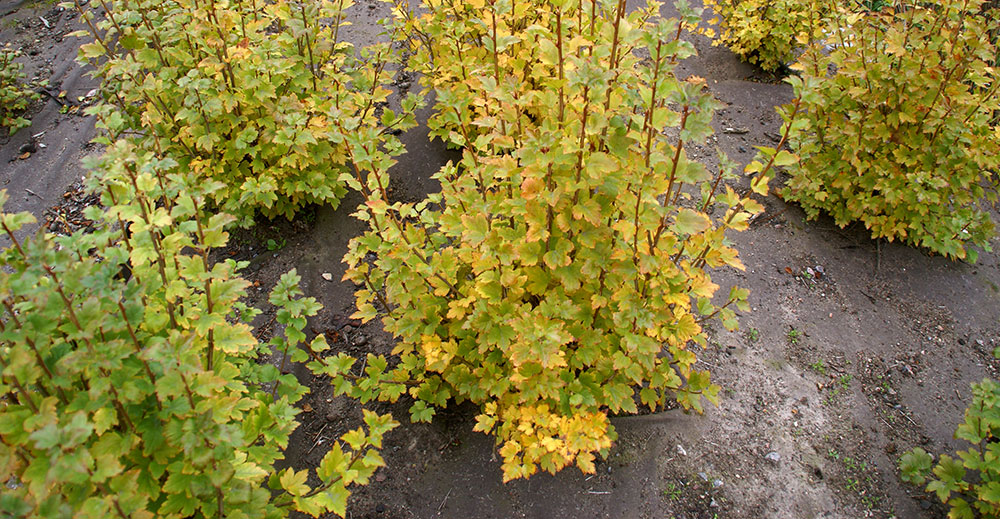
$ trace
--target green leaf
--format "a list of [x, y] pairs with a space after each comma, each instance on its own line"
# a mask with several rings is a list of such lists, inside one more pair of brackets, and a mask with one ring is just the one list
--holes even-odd
[[281, 473], [280, 479], [281, 487], [290, 494], [294, 496], [302, 496], [309, 492], [310, 488], [306, 483], [308, 476], [308, 470], [304, 470], [297, 472], [289, 468]]
[[708, 229], [711, 224], [710, 219], [704, 214], [688, 209], [683, 208], [678, 210], [673, 228], [678, 234], [695, 234]]

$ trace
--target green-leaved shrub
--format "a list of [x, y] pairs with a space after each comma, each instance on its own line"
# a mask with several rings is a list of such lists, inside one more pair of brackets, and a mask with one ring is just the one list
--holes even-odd
[[987, 248], [995, 226], [982, 204], [997, 199], [997, 169], [1000, 164], [1000, 134], [994, 120], [1000, 105], [998, 73], [991, 65], [997, 52], [988, 34], [997, 28], [997, 17], [981, 10], [981, 0], [942, 0], [933, 4], [896, 3], [880, 11], [847, 13], [838, 10], [827, 48], [816, 46], [802, 56], [797, 67], [804, 79], [796, 84], [796, 94], [802, 98], [805, 116], [794, 128], [789, 141], [802, 161], [789, 167], [790, 179], [785, 192], [787, 199], [800, 203], [809, 218], [828, 212], [840, 227], [860, 220], [876, 238], [896, 239], [954, 258], [975, 260], [977, 253], [969, 244]]
[[[107, 102], [96, 109], [100, 125], [114, 137], [127, 137], [162, 157], [172, 158], [192, 176], [223, 185], [209, 196], [220, 209], [245, 220], [257, 211], [267, 217], [288, 216], [309, 202], [337, 205], [346, 192], [339, 176], [346, 171], [343, 141], [364, 125], [401, 129], [413, 123], [409, 117], [387, 118], [379, 110], [390, 91], [384, 86], [393, 79], [385, 67], [392, 55], [387, 44], [375, 44], [360, 51], [338, 36], [350, 0], [309, 2], [236, 0], [126, 0], [112, 3], [92, 0], [90, 5], [107, 13], [100, 19], [92, 9], [76, 4], [90, 29], [79, 33], [95, 40], [80, 46], [80, 59], [96, 66]], [[377, 133], [367, 147], [379, 147], [385, 134]]]
[[[676, 62], [695, 53], [692, 44], [679, 39], [682, 29], [696, 23], [700, 13], [680, 4], [683, 20], [656, 20], [656, 4], [627, 13], [625, 2], [484, 1], [472, 2], [427, 2], [419, 15], [400, 10], [400, 20], [417, 45], [410, 64], [424, 73], [423, 84], [437, 95], [431, 126], [436, 134], [463, 148], [461, 161], [444, 166], [435, 176], [442, 190], [418, 203], [393, 202], [387, 197], [385, 168], [361, 167], [350, 185], [366, 194], [367, 202], [356, 213], [371, 229], [351, 242], [345, 278], [359, 284], [357, 316], [367, 321], [381, 315], [385, 328], [397, 337], [396, 361], [369, 356], [360, 396], [395, 399], [408, 392], [413, 420], [430, 420], [437, 408], [469, 400], [479, 408], [475, 430], [496, 435], [506, 480], [574, 465], [593, 473], [595, 456], [606, 454], [616, 436], [609, 414], [637, 412], [637, 402], [654, 410], [672, 398], [685, 408], [701, 411], [704, 397], [715, 403], [719, 389], [697, 365], [696, 345], [706, 343], [704, 324], [715, 319], [735, 328], [734, 308], [746, 308], [747, 291], [734, 287], [718, 301], [709, 270], [719, 267], [743, 268], [725, 233], [746, 228], [750, 217], [763, 208], [750, 196], [766, 192], [769, 166], [795, 159], [786, 151], [766, 150], [769, 164], [753, 163], [752, 191], [742, 195], [726, 184], [733, 176], [731, 162], [714, 172], [687, 157], [686, 148], [707, 138], [716, 101], [699, 85], [678, 81], [673, 72]], [[316, 369], [338, 376], [348, 372], [355, 361], [344, 354]]]
[[[189, 175], [171, 159], [159, 159], [122, 141], [111, 147], [98, 166], [96, 186], [107, 209], [91, 206], [86, 215], [99, 223], [96, 232], [57, 237], [46, 233], [18, 241], [15, 232], [34, 218], [26, 213], [0, 213], [0, 226], [12, 245], [0, 252], [0, 478], [0, 516], [19, 518], [281, 518], [295, 509], [315, 516], [328, 511], [344, 516], [350, 484], [364, 484], [383, 462], [377, 451], [384, 433], [396, 425], [392, 418], [365, 412], [366, 429], [354, 429], [332, 444], [308, 485], [309, 471], [273, 470], [296, 424], [294, 403], [307, 391], [292, 375], [281, 376], [273, 365], [258, 363], [255, 358], [273, 348], [292, 350], [300, 361], [305, 319], [320, 308], [314, 299], [301, 297], [294, 272], [283, 277], [270, 297], [286, 333], [267, 344], [258, 343], [247, 323], [260, 312], [238, 301], [249, 284], [235, 274], [240, 265], [231, 260], [210, 263], [208, 249], [225, 245], [231, 216], [206, 212], [207, 199], [222, 185]], [[323, 350], [322, 341], [312, 344], [313, 350]], [[7, 195], [0, 191], [0, 211]]]
[[826, 0], [705, 0], [705, 7], [714, 11], [715, 15], [709, 23], [718, 26], [718, 35], [715, 29], [706, 28], [701, 31], [712, 37], [718, 37], [713, 43], [722, 43], [745, 61], [759, 66], [765, 71], [775, 71], [786, 65], [794, 62], [804, 43], [821, 34], [823, 27], [823, 19], [827, 13]]
[[11, 134], [24, 127], [30, 125], [30, 121], [22, 115], [32, 101], [39, 98], [38, 94], [33, 91], [24, 84], [23, 65], [14, 59], [20, 54], [8, 46], [0, 47], [0, 128], [6, 128]]
[[954, 437], [971, 443], [969, 450], [957, 452], [957, 459], [943, 453], [935, 463], [931, 454], [918, 447], [903, 455], [900, 461], [901, 476], [906, 481], [919, 485], [926, 485], [926, 491], [935, 493], [938, 498], [949, 507], [949, 519], [1000, 518], [1000, 443], [996, 443], [1000, 435], [1000, 383], [985, 378], [981, 383], [972, 385], [973, 400], [965, 413], [964, 422], [958, 426]]

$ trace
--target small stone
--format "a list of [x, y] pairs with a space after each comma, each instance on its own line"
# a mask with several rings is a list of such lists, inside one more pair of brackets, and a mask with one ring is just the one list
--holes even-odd
[[771, 452], [770, 452], [765, 455], [765, 459], [774, 463], [778, 463], [781, 459], [780, 454], [774, 451], [773, 451]]
[[366, 345], [368, 341], [367, 337], [366, 337], [362, 335], [355, 339], [354, 344], [357, 346], [362, 346]]
[[719, 488], [723, 486], [723, 481], [720, 479], [716, 479], [712, 481], [712, 484], [713, 488]]
[[327, 272], [328, 273], [322, 273], [321, 276], [324, 280], [329, 281], [327, 282], [332, 281], [333, 277], [332, 274]]
[[27, 154], [33, 153], [37, 151], [37, 147], [34, 142], [29, 141], [21, 145], [17, 151], [21, 154], [29, 153]]
[[677, 452], [682, 456], [687, 456], [687, 452], [686, 451], [683, 447], [682, 445], [678, 444], [676, 448]]
[[714, 498], [713, 498], [710, 503], [710, 507], [718, 507], [718, 504]]
[[702, 480], [706, 482], [710, 480], [705, 472], [699, 472], [698, 475]]
[[386, 509], [385, 505], [381, 503], [380, 503], [376, 505], [375, 509], [376, 513], [384, 513]]

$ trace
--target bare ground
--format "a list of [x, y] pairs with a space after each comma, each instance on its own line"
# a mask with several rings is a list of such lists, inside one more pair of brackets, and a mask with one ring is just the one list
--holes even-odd
[[[950, 261], [895, 244], [873, 242], [862, 228], [839, 229], [828, 219], [806, 222], [800, 210], [770, 195], [766, 213], [749, 231], [732, 236], [748, 269], [744, 272], [719, 272], [715, 282], [750, 287], [752, 312], [742, 316], [740, 332], [712, 331], [710, 345], [699, 357], [724, 389], [721, 405], [700, 416], [674, 411], [612, 419], [621, 437], [593, 476], [570, 470], [503, 485], [491, 438], [472, 431], [474, 409], [466, 406], [445, 410], [430, 424], [409, 424], [405, 404], [368, 406], [393, 413], [404, 424], [388, 435], [383, 453], [388, 463], [368, 486], [356, 489], [350, 501], [349, 517], [558, 518], [933, 518], [946, 513], [932, 497], [900, 481], [895, 463], [901, 453], [917, 444], [936, 453], [963, 447], [951, 437], [970, 399], [969, 384], [998, 373], [992, 350], [1000, 345], [1000, 270], [997, 253], [984, 253], [975, 265]], [[79, 41], [63, 36], [78, 27], [78, 18], [50, 3], [0, 0], [0, 38], [25, 51], [26, 72], [49, 82], [49, 94], [32, 108], [33, 125], [0, 142], [0, 186], [12, 195], [7, 210], [29, 210], [44, 221], [46, 212], [68, 215], [84, 199], [71, 185], [85, 174], [78, 161], [92, 150], [93, 120], [79, 114], [95, 84], [73, 60]], [[303, 289], [326, 306], [310, 324], [310, 333], [325, 333], [334, 347], [362, 355], [369, 351], [388, 353], [393, 340], [375, 324], [361, 326], [347, 317], [353, 312], [353, 287], [340, 281], [347, 241], [363, 229], [349, 214], [360, 200], [351, 196], [336, 209], [313, 207], [293, 222], [266, 223], [235, 234], [232, 245], [220, 254], [252, 261], [244, 275], [256, 283], [248, 297], [261, 306], [278, 275], [295, 267], [303, 277]], [[704, 76], [711, 93], [728, 105], [715, 117], [716, 137], [696, 152], [711, 163], [716, 145], [741, 163], [749, 161], [756, 145], [774, 146], [780, 123], [773, 107], [792, 98], [791, 88], [739, 61], [730, 52], [693, 35], [701, 56], [682, 63], [678, 74]], [[300, 467], [317, 464], [330, 441], [358, 423], [360, 406], [332, 395], [329, 385], [290, 365], [311, 388], [285, 462]], [[426, 129], [418, 128], [403, 136], [410, 153], [394, 172], [393, 196], [414, 200], [438, 188], [429, 176], [453, 156], [426, 138]], [[377, 20], [388, 13], [382, 5], [367, 0], [356, 5], [351, 38], [362, 44], [378, 37]], [[266, 313], [257, 327], [262, 336], [272, 332], [273, 322]], [[36, 151], [21, 159], [26, 143], [34, 143]]]

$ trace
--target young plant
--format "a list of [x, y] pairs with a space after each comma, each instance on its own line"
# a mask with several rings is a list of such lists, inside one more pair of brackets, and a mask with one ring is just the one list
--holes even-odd
[[10, 134], [30, 125], [30, 121], [22, 116], [31, 102], [38, 99], [39, 95], [23, 84], [24, 74], [22, 73], [23, 65], [15, 60], [20, 53], [11, 49], [9, 44], [0, 49], [0, 128], [7, 128]]
[[[801, 1], [797, 0], [706, 0], [705, 7], [713, 10], [716, 15], [709, 23], [719, 26], [718, 38], [713, 44], [722, 43], [745, 61], [759, 66], [766, 71], [775, 71], [794, 62], [804, 42], [812, 38], [815, 30], [828, 11], [824, 0]], [[715, 35], [714, 29], [706, 28], [703, 32], [710, 37]]]
[[945, 0], [929, 5], [898, 2], [879, 12], [848, 13], [837, 10], [827, 49], [813, 47], [799, 59], [802, 80], [793, 84], [803, 103], [805, 116], [792, 126], [791, 146], [802, 160], [790, 166], [785, 198], [799, 203], [811, 219], [828, 212], [839, 227], [861, 221], [876, 238], [897, 239], [955, 259], [975, 260], [978, 254], [969, 244], [988, 250], [994, 226], [982, 203], [997, 200], [1000, 134], [996, 128], [996, 114], [1000, 112], [999, 80], [992, 64], [998, 50], [988, 35], [997, 29], [998, 20], [983, 9], [982, 0]]
[[1000, 496], [996, 493], [1000, 485], [1000, 449], [995, 439], [1000, 435], [1000, 383], [987, 379], [972, 385], [973, 400], [965, 413], [965, 421], [956, 429], [955, 438], [970, 442], [972, 446], [968, 450], [957, 452], [957, 459], [943, 453], [935, 464], [933, 456], [920, 447], [911, 450], [900, 458], [900, 468], [902, 480], [919, 485], [927, 484], [926, 491], [935, 493], [940, 500], [950, 508], [949, 517], [967, 519], [978, 517], [992, 518], [1000, 516]]
[[[275, 366], [256, 362], [258, 355], [273, 348], [295, 347], [303, 338], [304, 318], [319, 309], [315, 300], [301, 297], [294, 272], [283, 277], [271, 298], [287, 331], [268, 345], [259, 344], [247, 323], [259, 312], [238, 301], [249, 284], [234, 274], [240, 265], [230, 260], [210, 263], [207, 250], [226, 244], [225, 226], [233, 217], [205, 212], [206, 201], [219, 184], [189, 177], [173, 163], [119, 142], [100, 160], [97, 187], [107, 208], [89, 207], [86, 217], [101, 223], [95, 232], [58, 237], [47, 233], [19, 241], [17, 230], [34, 219], [26, 213], [0, 215], [0, 226], [12, 245], [0, 253], [0, 460], [0, 479], [7, 485], [0, 499], [0, 509], [11, 517], [51, 518], [214, 517], [278, 518], [294, 509], [314, 515], [329, 511], [344, 516], [349, 485], [364, 484], [382, 462], [376, 450], [383, 434], [397, 424], [389, 417], [365, 412], [366, 429], [353, 430], [333, 445], [315, 473], [318, 484], [307, 486], [308, 472], [287, 469], [277, 474], [273, 467], [296, 424], [294, 403], [307, 391], [292, 375], [280, 376]], [[0, 191], [0, 211], [7, 195]]]
[[387, 44], [376, 44], [360, 51], [338, 37], [350, 0], [308, 2], [235, 0], [231, 2], [175, 0], [130, 0], [114, 2], [91, 0], [92, 10], [81, 3], [67, 5], [79, 10], [89, 29], [78, 33], [95, 39], [80, 46], [80, 59], [96, 67], [107, 102], [92, 110], [113, 139], [122, 135], [163, 157], [170, 157], [191, 175], [209, 182], [220, 182], [222, 187], [209, 195], [217, 207], [246, 221], [257, 211], [269, 219], [280, 214], [290, 218], [296, 210], [310, 203], [337, 205], [346, 192], [339, 176], [347, 169], [343, 143], [360, 126], [385, 126], [386, 132], [370, 134], [369, 150], [392, 138], [388, 130], [409, 127], [414, 119], [379, 111], [390, 91], [383, 86], [393, 79], [385, 67], [394, 55]]
[[[412, 58], [438, 99], [432, 125], [437, 134], [464, 148], [461, 161], [444, 166], [435, 176], [443, 189], [417, 204], [389, 201], [385, 169], [361, 167], [350, 185], [368, 198], [357, 214], [371, 229], [351, 242], [345, 278], [359, 284], [356, 316], [367, 321], [381, 314], [385, 329], [398, 337], [398, 364], [388, 370], [388, 360], [369, 356], [362, 396], [394, 399], [407, 392], [415, 401], [410, 410], [413, 420], [430, 420], [437, 408], [468, 400], [480, 406], [475, 430], [496, 435], [506, 480], [530, 476], [540, 468], [553, 473], [571, 464], [592, 473], [596, 454], [606, 454], [617, 435], [607, 415], [637, 412], [636, 399], [653, 410], [673, 397], [686, 409], [702, 410], [702, 396], [715, 403], [719, 389], [696, 364], [692, 344], [705, 344], [704, 323], [715, 318], [735, 329], [734, 306], [746, 310], [747, 290], [733, 287], [719, 305], [712, 302], [719, 287], [710, 280], [709, 269], [726, 266], [744, 268], [725, 236], [726, 230], [742, 230], [762, 207], [749, 196], [765, 192], [771, 166], [794, 158], [770, 149], [768, 163], [749, 166], [751, 191], [744, 197], [727, 185], [733, 165], [723, 157], [723, 167], [714, 174], [687, 157], [686, 146], [706, 140], [717, 102], [699, 85], [678, 81], [672, 70], [677, 61], [695, 53], [692, 45], [678, 37], [699, 19], [699, 13], [679, 3], [684, 20], [653, 20], [654, 5], [627, 13], [625, 2], [428, 2], [427, 12], [414, 19], [402, 8], [399, 14], [422, 47]], [[349, 372], [354, 361], [342, 355], [325, 369], [334, 376]]]

